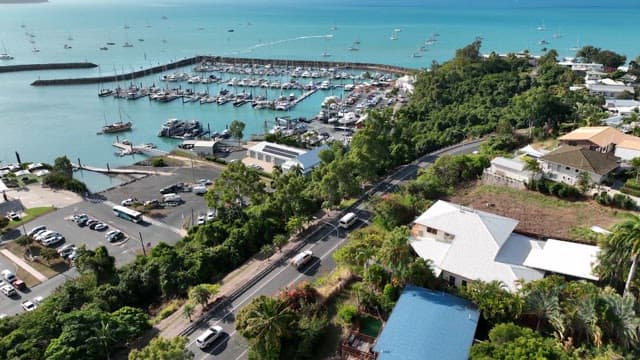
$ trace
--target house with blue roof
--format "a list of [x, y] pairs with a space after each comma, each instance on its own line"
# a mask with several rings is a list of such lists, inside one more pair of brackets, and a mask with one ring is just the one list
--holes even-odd
[[475, 306], [467, 300], [442, 292], [438, 292], [414, 286], [406, 286], [394, 308], [373, 349], [378, 355], [377, 360], [422, 360], [427, 359], [450, 360], [467, 360], [472, 345], [479, 317], [479, 312]]

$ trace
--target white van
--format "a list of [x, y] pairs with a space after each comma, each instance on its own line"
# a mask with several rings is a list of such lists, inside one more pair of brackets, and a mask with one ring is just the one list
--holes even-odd
[[204, 349], [210, 345], [218, 338], [219, 338], [223, 331], [222, 327], [218, 326], [213, 326], [204, 331], [196, 340], [196, 344], [200, 349]]
[[174, 193], [170, 193], [168, 194], [164, 194], [163, 197], [163, 202], [178, 202], [176, 203], [182, 202], [182, 198], [178, 195]]
[[309, 250], [305, 250], [307, 251], [300, 252], [289, 261], [290, 265], [295, 266], [293, 267], [299, 268], [309, 262], [312, 258], [313, 253]]
[[345, 215], [339, 220], [339, 226], [346, 229], [348, 228], [356, 222], [358, 218], [356, 214], [352, 212], [350, 212]]

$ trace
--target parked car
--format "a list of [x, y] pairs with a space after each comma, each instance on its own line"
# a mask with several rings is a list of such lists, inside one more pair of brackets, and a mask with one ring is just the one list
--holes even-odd
[[11, 271], [7, 269], [3, 269], [1, 273], [4, 280], [5, 280], [10, 283], [17, 279], [16, 275]]
[[127, 198], [129, 199], [122, 200], [121, 203], [122, 206], [132, 206], [136, 201], [136, 200], [132, 198]]
[[44, 297], [42, 296], [38, 296], [34, 298], [33, 301], [36, 305], [40, 305], [44, 300]]
[[208, 186], [206, 185], [211, 185], [212, 183], [213, 182], [209, 179], [203, 178], [204, 179], [200, 179], [199, 178], [198, 183], [201, 185]]
[[203, 185], [193, 186], [193, 193], [197, 195], [202, 195], [206, 194], [208, 190], [206, 186]]
[[21, 217], [18, 213], [14, 211], [11, 211], [7, 213], [7, 218], [14, 221], [18, 221], [22, 218]]
[[94, 226], [93, 230], [100, 231], [106, 230], [108, 227], [109, 226], [104, 223], [98, 223]]
[[58, 254], [62, 257], [65, 258], [75, 251], [76, 247], [74, 244], [67, 244], [57, 249]]
[[72, 253], [67, 256], [68, 260], [73, 261], [75, 261], [78, 257], [79, 255], [76, 249], [74, 249]]
[[45, 238], [50, 236], [53, 234], [57, 234], [57, 232], [52, 230], [45, 230], [45, 231], [38, 233], [34, 238], [35, 240], [40, 242], [41, 241]]
[[57, 235], [53, 236], [47, 238], [42, 241], [42, 244], [45, 246], [52, 246], [62, 242], [65, 240], [64, 236], [63, 236], [60, 234], [55, 234]]
[[12, 285], [7, 284], [0, 287], [0, 292], [1, 292], [6, 296], [8, 297], [12, 297], [16, 295], [17, 293], [15, 289]]
[[74, 219], [74, 222], [79, 226], [84, 226], [89, 219], [88, 215], [84, 214], [82, 214], [80, 215]]
[[196, 344], [200, 349], [204, 349], [213, 343], [217, 339], [222, 335], [223, 331], [222, 327], [218, 326], [213, 326], [204, 331], [196, 340]]
[[206, 221], [213, 221], [215, 218], [215, 213], [212, 211], [208, 211], [206, 215]]
[[35, 310], [37, 307], [37, 305], [33, 302], [29, 300], [25, 300], [27, 301], [23, 301], [21, 305], [22, 305], [23, 309], [28, 312]]
[[15, 288], [22, 291], [26, 290], [26, 285], [21, 279], [17, 278], [12, 283], [11, 281], [11, 285]]
[[124, 239], [125, 238], [125, 234], [122, 231], [118, 230], [112, 230], [105, 235], [105, 239], [109, 241], [110, 242], [116, 242]]
[[199, 215], [197, 219], [196, 225], [201, 225], [205, 223], [206, 221], [205, 215]]
[[37, 226], [28, 231], [26, 235], [32, 237], [36, 235], [36, 234], [46, 230], [48, 228], [44, 225], [41, 225]]
[[160, 203], [157, 199], [152, 199], [154, 200], [151, 200], [144, 202], [143, 206], [146, 208], [151, 209], [161, 208], [161, 204]]
[[99, 220], [95, 219], [90, 219], [86, 221], [84, 225], [90, 228], [91, 230], [91, 226], [95, 224], [99, 223]]

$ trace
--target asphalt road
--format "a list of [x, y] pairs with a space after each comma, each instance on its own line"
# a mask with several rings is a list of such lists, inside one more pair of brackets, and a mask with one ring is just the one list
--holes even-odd
[[[234, 319], [240, 309], [245, 306], [254, 298], [261, 295], [276, 295], [283, 287], [291, 287], [305, 280], [311, 281], [317, 277], [330, 273], [336, 267], [331, 254], [344, 243], [348, 233], [366, 224], [371, 215], [364, 210], [366, 204], [362, 202], [358, 205], [357, 212], [359, 221], [348, 230], [336, 228], [335, 223], [321, 225], [315, 235], [310, 239], [303, 250], [313, 250], [314, 260], [302, 273], [286, 263], [278, 266], [270, 273], [250, 288], [241, 296], [226, 307], [218, 310], [211, 318], [189, 336], [188, 348], [194, 353], [197, 360], [213, 358], [228, 360], [248, 359], [248, 345], [243, 337], [236, 332], [234, 325]], [[411, 164], [401, 167], [394, 173], [379, 183], [370, 192], [374, 194], [381, 194], [391, 192], [402, 182], [408, 179], [415, 178], [420, 168], [424, 168], [437, 159], [437, 155], [446, 154], [454, 155], [473, 152], [479, 148], [479, 143], [472, 143], [444, 150], [435, 155], [426, 156]], [[215, 325], [221, 325], [225, 333], [218, 340], [206, 349], [199, 349], [195, 343], [196, 338], [208, 327]], [[335, 236], [337, 230], [340, 236]]]

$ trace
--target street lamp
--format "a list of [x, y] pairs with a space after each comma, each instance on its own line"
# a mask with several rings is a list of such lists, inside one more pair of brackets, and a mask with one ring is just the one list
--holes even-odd
[[323, 219], [319, 219], [315, 217], [313, 218], [322, 224], [323, 224], [331, 226], [336, 232], [336, 238], [340, 238], [339, 227], [336, 225], [328, 221]]

